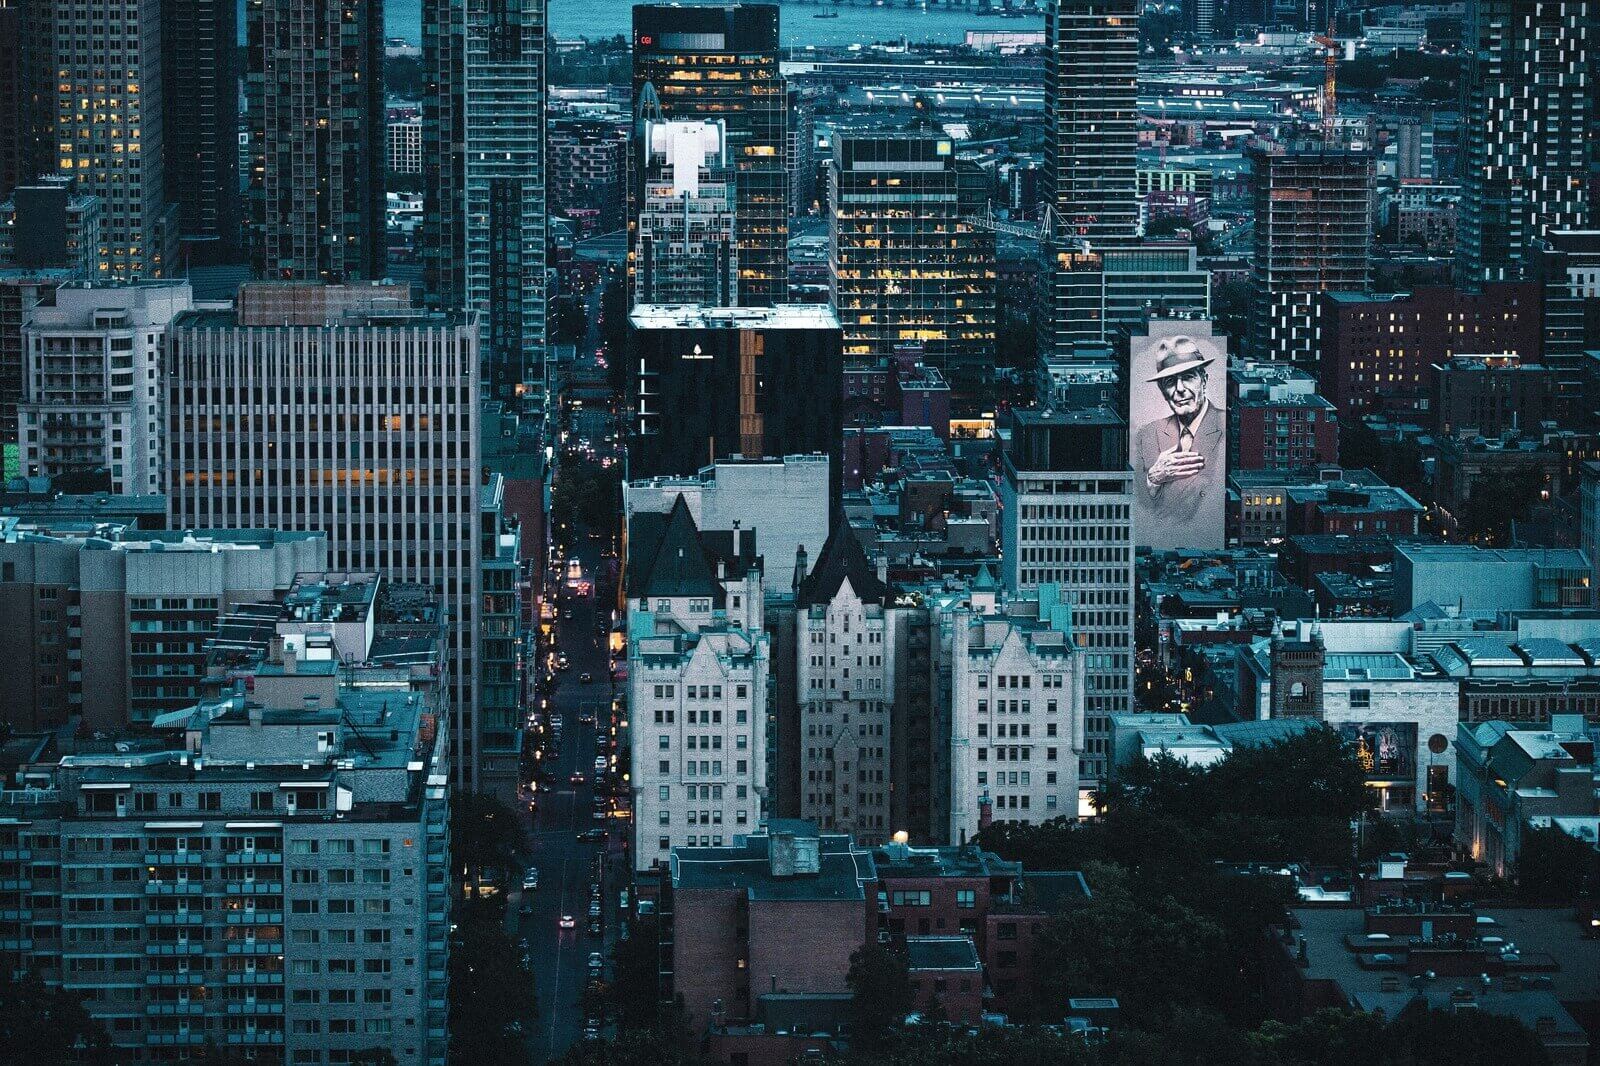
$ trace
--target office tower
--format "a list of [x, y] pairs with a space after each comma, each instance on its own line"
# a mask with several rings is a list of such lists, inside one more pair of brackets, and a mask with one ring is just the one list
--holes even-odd
[[27, 477], [48, 477], [86, 492], [102, 488], [116, 494], [154, 494], [163, 491], [163, 403], [161, 373], [163, 336], [175, 317], [193, 306], [192, 291], [186, 282], [173, 282], [112, 288], [66, 285], [57, 290], [54, 308], [37, 309], [24, 329], [25, 356], [22, 394], [18, 412], [21, 468]]
[[681, 499], [668, 514], [649, 512], [636, 515], [628, 528], [631, 551], [626, 578], [629, 695], [635, 836], [632, 860], [639, 871], [667, 861], [671, 848], [693, 844], [717, 845], [749, 833], [761, 822], [766, 801], [766, 695], [770, 655], [769, 640], [763, 629], [762, 558], [756, 554], [755, 536], [737, 531], [702, 534]]
[[614, 123], [593, 118], [551, 118], [548, 140], [550, 167], [550, 212], [581, 221], [594, 213], [594, 232], [607, 233], [626, 226], [626, 212], [629, 139], [627, 128]]
[[1526, 269], [1530, 243], [1552, 229], [1582, 229], [1588, 225], [1587, 185], [1594, 104], [1591, 63], [1596, 5], [1588, 0], [1470, 0], [1463, 30], [1465, 57], [1462, 74], [1462, 190], [1457, 257], [1458, 280], [1472, 287], [1484, 281], [1520, 278]]
[[424, 11], [424, 61], [431, 84], [424, 114], [425, 226], [425, 282], [431, 303], [443, 309], [463, 308], [476, 313], [483, 333], [482, 370], [488, 395], [505, 401], [515, 398], [542, 410], [545, 382], [546, 318], [546, 188], [545, 121], [547, 24], [545, 0], [506, 0], [468, 4], [461, 0], [429, 0]]
[[[1558, 370], [1567, 381], [1580, 377], [1585, 360], [1584, 352], [1600, 347], [1600, 231], [1552, 229], [1533, 241], [1528, 268], [1541, 289], [1542, 300], [1542, 361]], [[1483, 351], [1503, 350], [1484, 346]]]
[[385, 274], [384, 181], [385, 148], [382, 9], [377, 0], [248, 0], [246, 11], [247, 62], [246, 107], [252, 156], [249, 194], [251, 259], [255, 276], [266, 279], [339, 281], [382, 278]]
[[641, 124], [641, 186], [632, 261], [634, 302], [641, 304], [697, 304], [715, 307], [737, 305], [738, 285], [736, 239], [736, 175], [728, 160], [725, 129], [721, 121], [646, 121]]
[[[80, 192], [100, 198], [103, 206], [102, 233], [108, 277], [118, 281], [161, 277], [171, 273], [177, 236], [176, 215], [166, 199], [162, 69], [161, 0], [137, 0], [109, 6], [102, 0], [53, 0], [45, 6], [53, 78], [54, 157], [48, 169], [74, 179]], [[107, 92], [108, 74], [126, 91]]]
[[888, 359], [903, 345], [920, 344], [925, 362], [963, 381], [990, 377], [995, 359], [995, 272], [993, 234], [975, 227], [966, 217], [983, 209], [963, 196], [961, 176], [950, 137], [917, 133], [842, 135], [835, 142], [829, 194], [830, 293], [843, 330], [846, 356], [854, 362]]
[[977, 613], [971, 605], [955, 610], [950, 619], [950, 761], [948, 842], [969, 842], [989, 820], [1036, 823], [1063, 816], [1075, 817], [1080, 809], [1079, 758], [1085, 755], [1085, 667], [1092, 654], [1075, 645], [1075, 612], [1056, 583], [1043, 583], [1029, 593], [1009, 597], [993, 611]]
[[522, 731], [526, 714], [522, 633], [525, 602], [531, 602], [531, 586], [525, 591], [524, 565], [536, 566], [536, 560], [523, 561], [522, 531], [515, 515], [515, 500], [508, 501], [507, 478], [499, 472], [485, 475], [480, 490], [479, 548], [481, 595], [477, 650], [477, 692], [479, 781], [509, 802], [514, 801], [521, 785]]
[[842, 374], [841, 332], [837, 319], [825, 305], [786, 305], [768, 308], [714, 308], [690, 306], [638, 305], [630, 317], [636, 373], [630, 385], [635, 416], [628, 444], [629, 476], [691, 475], [707, 464], [732, 455], [755, 458], [821, 453], [830, 457], [830, 499], [838, 501], [841, 482]]
[[[327, 575], [325, 607], [363, 624], [321, 626], [296, 619], [287, 605], [267, 655], [230, 666], [238, 687], [164, 718], [155, 731], [80, 742], [74, 754], [62, 756], [35, 733], [27, 789], [0, 794], [0, 846], [9, 855], [51, 857], [0, 883], [6, 947], [12, 963], [75, 996], [109, 1036], [118, 1062], [175, 1060], [219, 1051], [264, 1062], [360, 1062], [380, 1045], [398, 1066], [438, 1066], [446, 1061], [446, 998], [449, 955], [449, 732], [442, 724], [440, 608], [410, 590], [386, 586], [400, 603], [359, 599], [358, 581], [376, 585], [375, 575]], [[319, 606], [316, 589], [300, 584], [288, 595], [309, 610]], [[408, 624], [403, 616], [425, 612], [434, 624]]]
[[48, 0], [0, 0], [0, 200], [4, 200], [17, 185], [28, 183], [55, 169], [49, 137], [56, 104], [54, 88], [50, 77], [52, 24], [48, 16]]
[[1292, 145], [1269, 143], [1252, 145], [1246, 153], [1253, 171], [1254, 243], [1249, 354], [1254, 359], [1286, 361], [1315, 366], [1320, 346], [1321, 292], [1363, 292], [1369, 289], [1374, 165], [1369, 151], [1315, 142]]
[[1136, 235], [1138, 211], [1135, 189], [1136, 149], [1136, 88], [1139, 4], [1134, 0], [1053, 0], [1046, 12], [1045, 90], [1047, 127], [1045, 145], [1049, 205], [1055, 216], [1055, 237], [1064, 243], [1125, 243]]
[[722, 119], [726, 129], [730, 153], [737, 171], [737, 217], [739, 300], [742, 306], [767, 306], [787, 300], [788, 171], [785, 96], [779, 68], [779, 7], [767, 3], [721, 7], [635, 6], [633, 18], [633, 86], [636, 111], [647, 84], [653, 88], [663, 119]]
[[1012, 437], [1004, 455], [1000, 488], [1005, 585], [1014, 592], [1031, 591], [1046, 583], [1058, 586], [1061, 601], [1071, 607], [1073, 636], [1083, 655], [1084, 727], [1080, 774], [1086, 785], [1105, 778], [1110, 732], [1109, 715], [1132, 710], [1134, 607], [1133, 475], [1129, 467], [1127, 426], [1118, 415], [1106, 408], [1064, 411], [1017, 411]]
[[320, 534], [279, 532], [274, 530], [147, 531], [123, 522], [88, 524], [72, 517], [58, 521], [14, 518], [0, 511], [0, 637], [8, 647], [32, 649], [30, 654], [7, 656], [0, 663], [0, 717], [14, 730], [52, 730], [79, 716], [92, 733], [148, 728], [160, 714], [193, 706], [204, 693], [207, 646], [217, 634], [220, 618], [235, 605], [269, 600], [288, 591], [296, 574], [325, 569], [326, 539]]
[[1040, 350], [1049, 359], [1081, 363], [1084, 352], [1142, 326], [1152, 314], [1210, 316], [1210, 272], [1199, 265], [1197, 250], [1191, 245], [1142, 244], [1133, 246], [1093, 248], [1057, 256], [1051, 281], [1056, 313], [1041, 322]]
[[92, 280], [104, 273], [102, 228], [104, 209], [100, 198], [79, 192], [71, 178], [51, 176], [15, 187], [9, 199], [0, 204], [0, 268], [28, 271], [62, 271], [78, 279]]
[[410, 310], [406, 286], [259, 283], [242, 286], [235, 312], [195, 311], [179, 317], [168, 334], [167, 375], [169, 523], [174, 528], [242, 527], [324, 531], [332, 568], [379, 571], [397, 580], [427, 584], [450, 606], [450, 654], [458, 665], [451, 700], [456, 739], [454, 779], [459, 788], [476, 789], [494, 784], [480, 781], [475, 689], [480, 614], [479, 331], [474, 315]]
[[236, 0], [162, 0], [163, 86], [166, 196], [177, 205], [181, 252], [187, 264], [230, 264], [240, 260], [243, 229], [237, 145], [239, 118], [238, 5]]

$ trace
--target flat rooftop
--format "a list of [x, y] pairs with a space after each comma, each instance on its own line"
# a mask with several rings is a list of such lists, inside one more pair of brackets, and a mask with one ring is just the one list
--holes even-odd
[[717, 307], [695, 304], [639, 304], [630, 313], [630, 321], [635, 329], [791, 329], [838, 330], [840, 325], [832, 310], [824, 304], [786, 304], [767, 307]]

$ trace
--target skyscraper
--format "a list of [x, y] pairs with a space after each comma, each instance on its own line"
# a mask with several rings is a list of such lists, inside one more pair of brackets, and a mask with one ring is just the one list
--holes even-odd
[[830, 178], [830, 280], [833, 303], [844, 331], [847, 358], [888, 359], [900, 345], [921, 344], [926, 362], [960, 379], [984, 378], [993, 372], [996, 316], [994, 238], [965, 219], [976, 206], [964, 203], [953, 141], [949, 136], [921, 133], [883, 133], [842, 136], [836, 140]]
[[[636, 109], [645, 85], [652, 85], [664, 119], [714, 118], [724, 121], [732, 161], [738, 172], [736, 232], [738, 237], [739, 303], [744, 306], [768, 306], [787, 299], [788, 173], [785, 94], [779, 68], [779, 8], [769, 3], [720, 7], [634, 6], [633, 83]], [[637, 198], [630, 210], [636, 219]]]
[[1006, 585], [1015, 593], [1053, 584], [1059, 587], [1060, 601], [1071, 608], [1071, 632], [1083, 656], [1084, 724], [1080, 773], [1085, 782], [1103, 780], [1109, 762], [1110, 715], [1132, 710], [1134, 634], [1134, 590], [1133, 475], [1129, 465], [1127, 428], [1121, 417], [1107, 408], [1062, 411], [1017, 411], [1012, 438], [1005, 453], [999, 488], [1003, 516], [1002, 538]]
[[382, 278], [385, 271], [384, 187], [385, 141], [382, 11], [378, 0], [248, 0], [246, 11], [248, 60], [246, 94], [252, 164], [249, 193], [252, 265], [258, 278], [337, 281]]
[[1292, 145], [1271, 143], [1252, 146], [1247, 153], [1253, 172], [1254, 246], [1249, 354], [1254, 358], [1315, 365], [1320, 348], [1320, 292], [1363, 291], [1369, 288], [1374, 164], [1370, 151], [1316, 142]]
[[633, 291], [636, 302], [669, 304], [684, 303], [724, 306], [737, 304], [738, 283], [735, 227], [736, 205], [736, 176], [728, 161], [725, 126], [719, 121], [644, 121], [638, 147], [643, 177], [633, 257]]
[[1597, 5], [1589, 0], [1470, 0], [1464, 30], [1465, 56], [1462, 80], [1462, 197], [1458, 234], [1458, 277], [1466, 285], [1523, 275], [1531, 242], [1551, 229], [1585, 229], [1588, 223], [1587, 182], [1593, 100], [1591, 56]]
[[169, 271], [176, 240], [176, 217], [166, 199], [164, 172], [165, 147], [162, 96], [161, 0], [137, 0], [111, 5], [102, 0], [50, 0], [45, 14], [54, 81], [53, 141], [57, 150], [50, 167], [75, 180], [80, 191], [100, 198], [103, 205], [102, 232], [108, 276], [117, 280], [161, 277]]
[[54, 169], [48, 135], [55, 105], [54, 93], [49, 76], [51, 29], [46, 0], [0, 0], [0, 200], [4, 200], [17, 185], [27, 183]]
[[424, 12], [424, 60], [431, 86], [424, 117], [424, 169], [426, 185], [425, 280], [430, 300], [442, 308], [461, 307], [477, 313], [484, 333], [483, 371], [489, 395], [505, 400], [520, 395], [542, 406], [546, 341], [546, 165], [545, 120], [547, 24], [545, 0], [497, 0], [469, 5], [463, 0], [428, 0]]
[[1136, 89], [1139, 3], [1135, 0], [1055, 0], [1046, 11], [1045, 89], [1047, 129], [1045, 147], [1049, 205], [1054, 211], [1057, 237], [1097, 244], [1131, 241], [1138, 229], [1138, 203], [1136, 195]]
[[431, 586], [450, 609], [456, 785], [469, 789], [482, 788], [475, 682], [479, 662], [481, 514], [479, 470], [479, 329], [471, 314], [413, 312], [405, 286], [257, 283], [241, 288], [236, 312], [198, 311], [179, 316], [168, 333], [166, 394], [169, 520], [175, 528], [237, 527], [326, 532], [331, 568], [374, 572]]
[[166, 195], [176, 205], [184, 260], [197, 263], [223, 263], [237, 260], [242, 232], [238, 163], [238, 6], [235, 0], [162, 0], [163, 85]]

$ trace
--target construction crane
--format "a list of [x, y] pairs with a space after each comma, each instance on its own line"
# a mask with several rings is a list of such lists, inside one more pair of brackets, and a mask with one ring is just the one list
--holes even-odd
[[1333, 141], [1337, 111], [1337, 93], [1336, 70], [1338, 60], [1343, 47], [1334, 36], [1334, 15], [1330, 12], [1325, 35], [1313, 35], [1313, 42], [1324, 51], [1324, 76], [1320, 104], [1320, 118], [1325, 141]]

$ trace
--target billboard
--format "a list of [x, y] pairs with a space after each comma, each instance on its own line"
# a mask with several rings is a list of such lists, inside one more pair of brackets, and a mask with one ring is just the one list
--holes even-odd
[[1364, 770], [1368, 783], [1411, 785], [1415, 782], [1417, 753], [1417, 723], [1346, 723], [1339, 724], [1340, 735], [1354, 750]]
[[1221, 547], [1225, 546], [1227, 338], [1213, 334], [1209, 320], [1152, 320], [1147, 335], [1130, 338], [1130, 455], [1135, 477], [1134, 535], [1139, 546], [1163, 549]]

